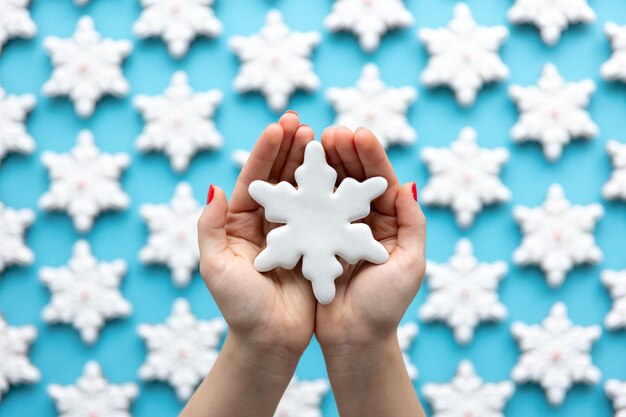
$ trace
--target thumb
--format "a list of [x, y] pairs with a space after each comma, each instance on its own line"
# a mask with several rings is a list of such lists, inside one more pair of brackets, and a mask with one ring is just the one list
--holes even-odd
[[398, 227], [397, 247], [401, 250], [399, 255], [403, 257], [411, 267], [423, 267], [425, 255], [426, 221], [425, 217], [417, 201], [417, 191], [415, 183], [409, 183], [402, 186], [399, 190], [396, 202], [396, 207]]
[[229, 248], [225, 227], [228, 210], [228, 203], [224, 191], [217, 186], [211, 185], [208, 192], [207, 203], [198, 221], [198, 237], [200, 253], [200, 265], [202, 277], [206, 280], [222, 271], [226, 264]]

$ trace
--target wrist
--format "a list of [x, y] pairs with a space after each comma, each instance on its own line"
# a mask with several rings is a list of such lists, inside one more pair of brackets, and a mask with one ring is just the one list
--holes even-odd
[[327, 369], [329, 376], [336, 375], [363, 375], [374, 372], [381, 368], [385, 368], [396, 362], [404, 362], [396, 334], [391, 335], [374, 341], [354, 343], [346, 343], [330, 346], [322, 347]]

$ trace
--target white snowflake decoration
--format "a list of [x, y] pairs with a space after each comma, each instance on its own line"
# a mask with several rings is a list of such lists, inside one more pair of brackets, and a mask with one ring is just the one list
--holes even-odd
[[130, 85], [123, 75], [121, 68], [122, 63], [132, 50], [132, 42], [125, 40], [116, 41], [109, 39], [102, 39], [100, 35], [96, 30], [93, 21], [90, 17], [84, 16], [78, 22], [76, 30], [72, 38], [62, 39], [52, 36], [46, 37], [44, 41], [44, 47], [51, 56], [54, 67], [51, 77], [44, 85], [43, 90], [47, 96], [67, 96], [73, 101], [75, 110], [80, 117], [87, 117], [93, 114], [97, 102], [105, 95], [112, 95], [118, 97], [126, 96], [130, 89]]
[[320, 142], [312, 141], [306, 146], [303, 164], [295, 172], [297, 188], [285, 181], [275, 185], [259, 180], [252, 182], [249, 188], [251, 197], [265, 208], [265, 217], [269, 222], [286, 224], [271, 231], [266, 237], [267, 247], [255, 258], [254, 265], [258, 271], [265, 272], [278, 267], [293, 269], [302, 257], [302, 274], [311, 281], [315, 296], [320, 303], [329, 304], [335, 297], [334, 280], [344, 272], [336, 254], [352, 265], [361, 259], [376, 263], [385, 263], [390, 256], [383, 245], [374, 239], [370, 227], [364, 223], [351, 223], [369, 215], [371, 201], [382, 194], [387, 189], [387, 181], [381, 177], [374, 177], [360, 183], [351, 178], [344, 179], [335, 192], [336, 171], [327, 164], [323, 147]]
[[614, 379], [610, 379], [605, 382], [604, 388], [606, 393], [608, 397], [612, 400], [615, 411], [614, 417], [626, 417], [626, 381], [622, 382]]
[[100, 262], [92, 255], [90, 247], [87, 241], [81, 240], [74, 245], [72, 256], [67, 266], [56, 268], [42, 268], [39, 275], [43, 284], [49, 288], [52, 295], [50, 303], [42, 310], [42, 319], [48, 323], [60, 323], [69, 324], [79, 331], [83, 341], [90, 344], [94, 343], [98, 338], [99, 332], [108, 320], [127, 317], [131, 314], [132, 308], [131, 303], [122, 296], [119, 287], [127, 271], [127, 263], [120, 259], [109, 262]]
[[130, 155], [123, 153], [113, 154], [103, 153], [96, 147], [92, 133], [88, 131], [83, 131], [78, 135], [77, 144], [69, 153], [59, 154], [51, 152], [44, 152], [42, 156], [42, 162], [49, 172], [51, 183], [49, 190], [39, 200], [39, 206], [44, 210], [60, 210], [67, 211], [72, 218], [75, 226], [79, 231], [84, 232], [88, 231], [92, 228], [94, 220], [100, 213], [109, 210], [122, 210], [128, 207], [130, 200], [127, 194], [121, 189], [120, 180], [122, 173], [130, 164]]
[[90, 0], [74, 0], [76, 5], [83, 6], [89, 3]]
[[454, 331], [455, 338], [458, 343], [467, 344], [472, 340], [476, 328], [482, 321], [500, 321], [507, 317], [507, 308], [500, 302], [497, 292], [500, 281], [504, 278], [508, 271], [506, 262], [483, 263], [478, 261], [474, 255], [472, 243], [467, 239], [462, 239], [457, 243], [455, 252], [448, 264], [439, 264], [431, 261], [427, 262], [426, 277], [430, 291], [419, 312], [421, 318], [426, 322], [437, 321], [445, 321]]
[[411, 380], [417, 379], [419, 374], [418, 370], [411, 360], [409, 353], [410, 348], [414, 340], [417, 336], [419, 332], [418, 324], [410, 322], [399, 326], [397, 331], [398, 339], [403, 358], [407, 369], [407, 372]]
[[243, 149], [236, 149], [232, 154], [232, 158], [233, 162], [239, 169], [243, 168], [243, 167], [249, 158], [251, 152]]
[[562, 32], [567, 29], [570, 24], [587, 23], [594, 21], [596, 16], [594, 12], [585, 0], [516, 0], [514, 5], [509, 9], [508, 14], [509, 21], [514, 24], [533, 24], [539, 29], [542, 40], [549, 45], [554, 45], [559, 41]]
[[394, 144], [408, 145], [414, 142], [417, 136], [415, 131], [408, 122], [406, 113], [411, 105], [417, 98], [417, 92], [413, 87], [407, 86], [399, 88], [390, 88], [381, 80], [378, 67], [374, 64], [368, 64], [363, 69], [361, 77], [355, 87], [341, 88], [330, 88], [326, 95], [338, 114], [334, 124], [344, 126], [354, 130], [359, 127], [365, 127], [371, 130], [385, 147]]
[[423, 395], [430, 403], [434, 412], [433, 417], [450, 417], [454, 416], [465, 417], [504, 417], [504, 408], [514, 392], [514, 384], [509, 381], [494, 383], [486, 383], [476, 374], [473, 364], [468, 360], [463, 360], [459, 365], [455, 376], [449, 384], [437, 384], [431, 383], [425, 384], [422, 390]]
[[34, 255], [32, 251], [26, 244], [24, 238], [25, 230], [35, 221], [35, 215], [34, 211], [27, 209], [16, 210], [5, 206], [0, 201], [0, 242], [3, 242], [0, 246], [0, 274], [9, 266], [14, 265], [28, 265], [32, 263], [34, 259]]
[[275, 412], [274, 417], [323, 417], [320, 407], [323, 399], [330, 387], [328, 381], [321, 379], [310, 381], [302, 381], [294, 376], [287, 388]]
[[607, 289], [609, 289], [611, 296], [613, 299], [613, 306], [611, 310], [607, 315], [605, 319], [605, 324], [607, 328], [612, 330], [621, 329], [626, 329], [626, 270], [620, 271], [606, 270], [602, 272], [601, 278], [602, 282]]
[[595, 90], [595, 83], [590, 79], [566, 83], [559, 73], [555, 65], [551, 64], [546, 64], [543, 69], [541, 77], [536, 86], [523, 87], [519, 85], [512, 85], [509, 89], [509, 94], [518, 107], [521, 113], [519, 120], [511, 130], [511, 137], [516, 142], [538, 141], [542, 146], [545, 156], [552, 161], [556, 160], [561, 156], [564, 146], [575, 138], [582, 138], [589, 139], [595, 137], [599, 132], [597, 125], [593, 122], [586, 108]]
[[596, 384], [599, 380], [602, 373], [592, 363], [590, 352], [593, 344], [601, 336], [601, 328], [597, 326], [582, 327], [573, 325], [567, 315], [567, 309], [563, 303], [556, 303], [552, 308], [548, 317], [543, 321], [542, 325], [529, 325], [519, 322], [512, 323], [511, 331], [522, 351], [520, 359], [512, 371], [512, 378], [516, 383], [538, 382], [545, 391], [549, 402], [553, 405], [560, 405], [564, 400], [566, 393], [574, 383]]
[[336, 0], [332, 11], [325, 19], [325, 27], [332, 31], [350, 31], [357, 35], [362, 49], [368, 52], [372, 52], [378, 48], [381, 38], [388, 30], [410, 26], [414, 20], [412, 15], [403, 4], [403, 0]]
[[62, 386], [55, 384], [50, 384], [47, 389], [49, 395], [55, 402], [60, 417], [76, 417], [80, 416], [99, 417], [111, 416], [120, 417], [131, 417], [130, 406], [139, 393], [139, 387], [133, 383], [127, 383], [119, 385], [111, 384], [106, 380], [98, 363], [90, 360], [85, 366], [81, 377], [79, 377], [75, 385]]
[[137, 141], [137, 148], [144, 152], [153, 150], [162, 151], [169, 157], [173, 169], [179, 172], [185, 171], [195, 153], [201, 150], [217, 149], [221, 147], [223, 143], [222, 135], [218, 132], [212, 119], [215, 112], [222, 99], [222, 93], [216, 89], [202, 93], [195, 93], [189, 85], [187, 74], [181, 71], [175, 73], [172, 78], [171, 83], [162, 96], [151, 96], [140, 95], [135, 98], [134, 105], [142, 114], [146, 122], [146, 127]]
[[508, 31], [506, 27], [501, 25], [492, 27], [479, 26], [473, 18], [469, 7], [463, 3], [455, 5], [453, 20], [445, 27], [436, 29], [424, 28], [419, 30], [418, 35], [420, 39], [425, 45], [431, 57], [421, 77], [423, 83], [430, 87], [445, 85], [450, 87], [454, 92], [458, 103], [464, 106], [472, 105], [476, 101], [477, 92], [487, 83], [501, 81], [509, 77], [509, 71], [498, 55], [499, 48], [508, 36]]
[[437, 148], [425, 147], [422, 152], [422, 158], [433, 176], [421, 192], [421, 199], [426, 204], [445, 206], [450, 206], [455, 214], [458, 225], [464, 228], [469, 227], [485, 205], [507, 202], [511, 199], [511, 192], [499, 179], [500, 171], [509, 158], [509, 151], [504, 148], [496, 148], [492, 149], [480, 148], [477, 144], [477, 135], [475, 130], [471, 128], [464, 128], [456, 141], [451, 144], [450, 148]]
[[37, 32], [37, 27], [35, 23], [32, 19], [28, 7], [31, 0], [0, 0], [0, 54], [5, 43], [12, 38], [31, 38], [35, 36]]
[[603, 78], [610, 81], [617, 81], [626, 82], [626, 26], [620, 26], [612, 22], [607, 22], [604, 27], [605, 32], [611, 43], [613, 49], [613, 53], [610, 59], [605, 62], [600, 68], [600, 72]]
[[621, 144], [616, 141], [612, 140], [607, 143], [607, 150], [612, 160], [614, 170], [610, 179], [603, 187], [602, 193], [605, 198], [610, 200], [619, 199], [626, 201], [626, 144]]
[[148, 351], [146, 360], [139, 370], [139, 375], [143, 380], [152, 381], [166, 381], [175, 389], [177, 397], [183, 401], [188, 399], [197, 385], [210, 371], [218, 355], [217, 348], [227, 327], [225, 321], [221, 318], [216, 318], [209, 321], [198, 320], [192, 313], [189, 303], [183, 299], [177, 299], [173, 306], [172, 313], [167, 319], [165, 323], [154, 325], [143, 324], [138, 326], [138, 333], [145, 341]]
[[28, 358], [28, 353], [30, 346], [37, 337], [37, 329], [33, 326], [10, 327], [0, 313], [0, 359], [0, 397], [0, 403], [3, 395], [9, 390], [11, 385], [24, 384], [30, 384], [38, 382], [40, 378], [40, 373], [38, 369], [34, 367]]
[[321, 35], [317, 32], [294, 32], [284, 24], [281, 13], [275, 9], [267, 14], [265, 26], [260, 32], [247, 37], [237, 36], [230, 39], [230, 46], [243, 63], [234, 83], [235, 89], [240, 92], [260, 91], [265, 97], [271, 109], [275, 111], [283, 110], [287, 105], [290, 96], [298, 89], [309, 91], [317, 89], [320, 83], [319, 79], [313, 70], [313, 65], [310, 59], [313, 50], [321, 41]]
[[595, 242], [593, 231], [598, 220], [603, 216], [604, 210], [600, 204], [593, 204], [586, 206], [572, 205], [566, 198], [562, 187], [554, 183], [549, 189], [547, 198], [542, 207], [532, 208], [518, 206], [514, 208], [513, 215], [515, 219], [519, 224], [523, 234], [522, 244], [515, 250], [513, 256], [514, 262], [519, 265], [537, 265], [545, 272], [548, 284], [552, 287], [557, 287], [562, 284], [568, 272], [577, 265], [587, 263], [596, 263], [602, 260], [602, 252]]
[[222, 23], [216, 18], [211, 6], [215, 0], [140, 0], [141, 4], [144, 8], [139, 18], [135, 23], [133, 29], [135, 34], [140, 38], [157, 37], [162, 37], [167, 44], [171, 56], [179, 58], [186, 54], [192, 41], [198, 36], [216, 37], [222, 33]]
[[5, 155], [12, 151], [24, 154], [29, 154], [33, 152], [35, 148], [35, 144], [34, 140], [28, 133], [25, 126], [25, 121], [27, 116], [33, 109], [36, 103], [36, 99], [34, 95], [29, 94], [17, 96], [13, 95], [7, 95], [4, 89], [0, 86], [0, 165]]

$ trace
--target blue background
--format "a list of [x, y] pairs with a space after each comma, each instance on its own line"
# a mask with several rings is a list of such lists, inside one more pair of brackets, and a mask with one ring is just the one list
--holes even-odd
[[[424, 185], [429, 175], [418, 157], [423, 146], [446, 146], [466, 124], [476, 128], [483, 146], [506, 146], [513, 154], [503, 173], [503, 181], [513, 190], [513, 203], [487, 209], [468, 232], [459, 231], [449, 210], [428, 210], [428, 258], [440, 262], [447, 260], [460, 236], [470, 237], [480, 260], [509, 260], [521, 237], [510, 211], [515, 204], [540, 205], [551, 182], [561, 183], [572, 202], [583, 204], [601, 201], [607, 211], [595, 233], [606, 258], [601, 265], [576, 268], [560, 289], [550, 289], [538, 269], [512, 267], [499, 292], [510, 312], [508, 321], [480, 327], [468, 347], [457, 347], [448, 328], [442, 324], [420, 325], [420, 334], [409, 353], [420, 371], [417, 390], [426, 382], [448, 382], [461, 359], [470, 358], [486, 381], [506, 380], [520, 353], [508, 330], [513, 320], [535, 323], [543, 319], [554, 302], [564, 300], [574, 321], [580, 325], [601, 324], [612, 303], [598, 277], [603, 268], [626, 268], [626, 204], [603, 202], [599, 191], [611, 172], [604, 145], [607, 140], [626, 138], [626, 86], [602, 81], [597, 69], [612, 53], [602, 27], [607, 20], [626, 24], [626, 4], [614, 0], [590, 0], [599, 17], [595, 24], [575, 26], [566, 32], [555, 48], [543, 45], [534, 27], [513, 27], [500, 53], [511, 70], [510, 80], [484, 88], [473, 108], [461, 109], [448, 89], [427, 90], [418, 82], [428, 56], [414, 34], [417, 28], [443, 26], [452, 17], [453, 0], [406, 0], [416, 20], [415, 26], [386, 35], [379, 50], [371, 55], [363, 53], [353, 35], [326, 33], [322, 21], [331, 9], [332, 1], [256, 0], [218, 0], [215, 11], [226, 27], [221, 38], [197, 40], [185, 58], [173, 61], [161, 40], [141, 41], [130, 30], [141, 9], [136, 0], [96, 0], [81, 9], [68, 0], [34, 0], [31, 9], [40, 32], [34, 40], [11, 40], [0, 56], [0, 82], [11, 94], [36, 93], [39, 101], [27, 124], [38, 145], [37, 153], [29, 156], [11, 155], [0, 166], [0, 200], [12, 208], [35, 207], [38, 197], [49, 187], [47, 173], [40, 163], [41, 151], [65, 152], [74, 145], [77, 133], [84, 128], [93, 130], [98, 146], [109, 152], [129, 152], [134, 161], [123, 178], [123, 187], [133, 198], [129, 210], [101, 215], [87, 237], [98, 259], [124, 258], [130, 269], [121, 289], [134, 305], [132, 317], [107, 324], [95, 346], [87, 347], [70, 326], [47, 326], [39, 316], [50, 295], [36, 277], [39, 267], [65, 265], [74, 242], [80, 237], [64, 213], [40, 213], [26, 237], [37, 257], [33, 266], [8, 269], [0, 278], [0, 309], [11, 325], [36, 324], [40, 334], [31, 351], [32, 362], [42, 371], [41, 383], [12, 388], [0, 405], [0, 416], [56, 416], [54, 405], [44, 390], [48, 383], [72, 384], [90, 358], [99, 361], [111, 382], [137, 381], [142, 390], [132, 409], [135, 416], [173, 416], [182, 408], [168, 384], [139, 382], [136, 371], [145, 357], [145, 348], [135, 331], [137, 324], [163, 322], [177, 296], [189, 299], [197, 316], [209, 318], [220, 314], [197, 274], [189, 288], [177, 289], [171, 282], [169, 269], [143, 266], [136, 257], [146, 240], [146, 229], [137, 212], [142, 203], [168, 202], [178, 181], [189, 180], [199, 201], [203, 201], [210, 182], [232, 191], [238, 172], [230, 160], [233, 149], [250, 148], [263, 127], [276, 118], [259, 95], [236, 95], [231, 88], [239, 63], [226, 44], [231, 35], [255, 33], [262, 25], [265, 13], [274, 6], [281, 10], [292, 29], [322, 31], [324, 40], [313, 56], [323, 86], [313, 94], [297, 94], [289, 105], [318, 133], [335, 118], [324, 96], [327, 87], [353, 85], [365, 63], [377, 62], [384, 80], [392, 86], [412, 85], [419, 89], [419, 98], [408, 114], [420, 137], [414, 146], [390, 149], [389, 155], [401, 179]], [[103, 99], [92, 118], [80, 121], [67, 99], [47, 99], [39, 93], [52, 68], [41, 44], [46, 35], [70, 36], [80, 15], [92, 15], [98, 29], [105, 37], [133, 39], [135, 50], [123, 68], [133, 88], [127, 99]], [[216, 124], [227, 140], [223, 150], [196, 156], [186, 174], [175, 175], [163, 154], [137, 154], [133, 145], [144, 124], [130, 102], [135, 94], [159, 94], [168, 84], [172, 73], [181, 68], [189, 73], [192, 86], [200, 91], [218, 87], [226, 96], [216, 116]], [[545, 62], [555, 62], [566, 80], [594, 79], [599, 87], [588, 109], [602, 132], [595, 141], [578, 141], [567, 147], [560, 162], [547, 163], [537, 145], [512, 145], [507, 133], [519, 115], [506, 93], [508, 83], [534, 84]], [[511, 417], [534, 415], [610, 417], [611, 406], [600, 385], [575, 387], [560, 408], [550, 408], [541, 389], [535, 385], [519, 386], [505, 413]], [[605, 332], [592, 353], [605, 378], [626, 379], [626, 332]], [[512, 1], [469, 0], [477, 22], [487, 25], [504, 24]], [[306, 352], [296, 373], [303, 379], [325, 377], [323, 358], [315, 342]], [[426, 294], [424, 289], [407, 312], [405, 321], [417, 320], [416, 313]], [[323, 401], [324, 416], [338, 415], [331, 395]]]

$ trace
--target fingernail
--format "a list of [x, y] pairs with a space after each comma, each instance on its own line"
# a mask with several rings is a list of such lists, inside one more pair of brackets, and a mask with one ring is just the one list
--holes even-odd
[[311, 127], [307, 124], [300, 124], [299, 128], [300, 127]]
[[215, 187], [211, 184], [208, 191], [207, 199], [206, 204], [209, 205], [212, 201], [214, 197], [215, 189]]
[[287, 110], [286, 113], [291, 113], [297, 115], [299, 114], [295, 111], [293, 110]]
[[413, 182], [412, 187], [412, 191], [414, 199], [417, 203], [418, 200], [417, 187], [415, 182]]

